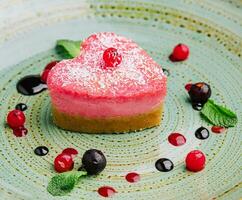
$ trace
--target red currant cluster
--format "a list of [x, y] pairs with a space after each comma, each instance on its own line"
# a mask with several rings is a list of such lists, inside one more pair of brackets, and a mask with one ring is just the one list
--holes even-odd
[[[101, 151], [94, 149], [89, 149], [83, 154], [82, 159], [82, 165], [79, 170], [84, 170], [90, 175], [95, 175], [103, 171], [106, 166], [106, 159], [104, 155]], [[68, 148], [63, 150], [61, 154], [57, 155], [57, 156], [54, 161], [54, 167], [56, 171], [60, 173], [73, 170], [74, 164], [74, 159], [76, 155], [77, 157], [78, 151], [72, 148]]]
[[12, 127], [13, 132], [16, 137], [21, 137], [26, 135], [28, 131], [24, 126], [26, 118], [25, 119], [25, 114], [21, 111], [16, 109], [11, 111], [10, 111], [7, 116], [7, 124], [8, 124], [11, 129]]

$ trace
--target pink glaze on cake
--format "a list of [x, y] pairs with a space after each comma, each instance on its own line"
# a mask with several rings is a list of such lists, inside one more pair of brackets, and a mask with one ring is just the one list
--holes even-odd
[[[47, 82], [50, 93], [52, 104], [58, 110], [69, 114], [78, 115], [89, 117], [110, 117], [132, 115], [140, 114], [151, 110], [163, 102], [166, 94], [166, 77], [163, 72], [161, 66], [156, 63], [144, 50], [131, 40], [113, 33], [105, 32], [92, 35], [81, 43], [81, 55], [71, 60], [64, 60], [56, 65], [49, 74]], [[109, 68], [104, 68], [105, 64], [103, 60], [103, 52], [110, 47], [116, 48], [122, 57], [122, 61], [117, 67]]]

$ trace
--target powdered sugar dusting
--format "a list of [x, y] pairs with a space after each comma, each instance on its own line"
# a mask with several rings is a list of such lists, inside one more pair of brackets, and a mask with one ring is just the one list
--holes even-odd
[[[65, 60], [57, 64], [51, 71], [48, 78], [48, 86], [50, 90], [57, 90], [58, 92], [71, 93], [96, 97], [121, 97], [138, 96], [143, 93], [153, 93], [162, 92], [165, 96], [166, 84], [166, 78], [160, 66], [141, 48], [137, 44], [130, 40], [112, 33], [99, 33], [91, 36], [84, 41], [81, 46], [81, 55], [71, 60]], [[111, 47], [116, 48], [122, 56], [122, 60], [121, 64], [113, 68], [104, 68], [103, 53], [106, 49]]]

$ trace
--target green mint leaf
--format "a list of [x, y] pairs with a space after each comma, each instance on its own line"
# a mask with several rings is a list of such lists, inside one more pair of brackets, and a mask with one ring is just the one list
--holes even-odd
[[234, 127], [236, 124], [238, 120], [236, 114], [227, 108], [224, 107], [216, 104], [212, 100], [208, 100], [201, 111], [202, 116], [208, 121], [214, 125], [226, 127]]
[[63, 57], [68, 58], [73, 58], [79, 55], [80, 55], [80, 45], [82, 41], [78, 41], [66, 40], [62, 39], [64, 40], [57, 40], [56, 48], [58, 52], [58, 53], [62, 54]]
[[48, 185], [47, 190], [51, 195], [56, 196], [62, 196], [67, 194], [72, 191], [74, 187], [79, 181], [81, 177], [86, 175], [88, 173], [84, 171], [74, 171], [72, 172], [67, 172], [59, 174], [53, 177], [52, 178]]

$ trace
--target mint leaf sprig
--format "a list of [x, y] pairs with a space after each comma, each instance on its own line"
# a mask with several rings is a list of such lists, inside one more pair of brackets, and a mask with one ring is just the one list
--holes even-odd
[[62, 39], [64, 40], [57, 40], [56, 47], [57, 51], [63, 56], [61, 57], [68, 58], [73, 58], [78, 56], [79, 54], [80, 56], [80, 45], [82, 42], [81, 40], [77, 41]]
[[217, 104], [212, 100], [208, 100], [204, 105], [201, 111], [201, 114], [203, 118], [204, 118], [212, 124], [217, 126], [221, 126], [226, 128], [230, 127], [234, 127], [237, 123], [238, 120], [236, 114], [227, 108], [219, 105]]
[[71, 172], [66, 172], [56, 175], [53, 177], [52, 178], [48, 185], [47, 190], [51, 195], [56, 196], [63, 196], [67, 194], [72, 191], [75, 186], [79, 182], [81, 178], [87, 175], [87, 172], [83, 171], [69, 171]]

